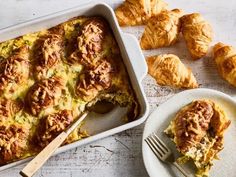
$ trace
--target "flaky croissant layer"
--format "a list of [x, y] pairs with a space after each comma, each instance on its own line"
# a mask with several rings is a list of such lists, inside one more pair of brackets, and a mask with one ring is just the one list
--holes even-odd
[[163, 54], [165, 55], [153, 56], [149, 57], [146, 59], [148, 66], [148, 72], [151, 76], [155, 78], [156, 82], [161, 85], [168, 86], [170, 86], [178, 88], [197, 88], [198, 84], [191, 70], [184, 65], [181, 61], [178, 56], [171, 54]]
[[180, 22], [179, 18], [182, 16], [183, 12], [181, 9], [174, 9], [170, 11], [164, 11], [159, 14], [158, 15], [151, 18], [149, 20], [146, 27], [141, 39], [140, 44], [141, 48], [144, 49], [153, 49], [161, 47], [169, 46], [175, 43], [176, 43], [177, 40], [179, 36], [180, 30]]
[[222, 77], [231, 84], [236, 87], [236, 49], [232, 46], [226, 45], [222, 43], [219, 43], [215, 45], [213, 49], [213, 56], [214, 58], [219, 72]]
[[181, 19], [181, 26], [182, 24], [181, 30], [182, 32], [187, 45], [187, 47], [193, 59], [197, 59], [201, 58], [207, 54], [209, 47], [210, 43], [212, 42], [213, 36], [213, 32], [212, 28], [208, 22], [198, 13], [194, 13], [192, 14], [184, 15]]
[[167, 5], [164, 1], [160, 0], [127, 0], [119, 6], [117, 8], [115, 11], [116, 15], [118, 21], [121, 26], [130, 26], [141, 25], [146, 24], [147, 20], [151, 17], [160, 13], [161, 11], [166, 10]]

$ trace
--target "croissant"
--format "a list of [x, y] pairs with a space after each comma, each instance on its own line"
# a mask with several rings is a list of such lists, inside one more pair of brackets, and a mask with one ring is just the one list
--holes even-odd
[[208, 22], [198, 13], [194, 13], [192, 14], [185, 15], [179, 20], [181, 20], [182, 30], [181, 29], [182, 32], [187, 45], [187, 47], [193, 59], [197, 59], [201, 58], [207, 54], [208, 49], [213, 37], [213, 32], [212, 28]]
[[222, 43], [219, 43], [214, 46], [213, 51], [214, 58], [219, 72], [222, 77], [231, 84], [236, 87], [236, 50], [233, 46], [229, 46]]
[[50, 109], [53, 106], [57, 105], [63, 91], [65, 84], [64, 80], [61, 77], [53, 76], [52, 77], [47, 79], [43, 79], [35, 83], [31, 88], [27, 94], [27, 100], [31, 114], [37, 116], [35, 115], [39, 115], [42, 112], [46, 112], [46, 109]]
[[50, 69], [54, 69], [61, 59], [63, 50], [63, 44], [62, 39], [63, 39], [62, 35], [52, 34], [48, 35], [46, 35], [41, 38], [37, 40], [36, 48], [34, 56], [36, 60], [36, 65], [34, 69], [35, 69], [35, 75], [38, 80], [45, 78], [47, 78]]
[[143, 34], [141, 38], [140, 44], [142, 49], [152, 49], [167, 46], [169, 46], [173, 44], [177, 41], [180, 31], [180, 21], [179, 19], [182, 15], [182, 10], [178, 9], [175, 9], [171, 11], [164, 11], [159, 14], [156, 16], [151, 17], [147, 23], [147, 25]]
[[29, 63], [29, 50], [27, 46], [23, 46], [13, 51], [12, 55], [9, 56], [6, 60], [1, 62], [0, 65], [0, 95], [2, 96], [3, 93], [13, 93], [24, 83], [25, 83], [29, 76], [29, 68], [30, 70]]
[[166, 3], [161, 0], [127, 0], [119, 6], [118, 7], [115, 11], [116, 16], [120, 26], [130, 26], [141, 25], [145, 24], [148, 19], [152, 16], [157, 14], [166, 9], [167, 5]]
[[153, 56], [149, 57], [146, 59], [148, 67], [148, 72], [151, 76], [155, 78], [156, 82], [160, 85], [166, 86], [170, 86], [178, 88], [194, 88], [198, 87], [198, 85], [196, 80], [191, 70], [184, 65], [180, 60], [178, 56], [171, 54], [163, 54], [165, 55]]
[[150, 4], [151, 8], [150, 6], [151, 11], [151, 15], [149, 16], [154, 16], [162, 12], [162, 11], [166, 11], [167, 9], [168, 4], [162, 0], [150, 0]]

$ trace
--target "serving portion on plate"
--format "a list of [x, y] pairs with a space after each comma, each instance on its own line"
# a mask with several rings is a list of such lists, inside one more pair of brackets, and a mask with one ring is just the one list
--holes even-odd
[[[126, 122], [135, 120], [139, 113], [139, 104], [130, 82], [118, 45], [108, 23], [104, 18], [97, 16], [90, 17], [80, 16], [72, 19], [48, 29], [26, 35], [0, 43], [0, 163], [1, 165], [36, 154], [61, 132], [67, 128], [87, 107], [90, 107], [99, 101], [104, 100], [108, 101], [128, 109], [127, 114], [122, 118]], [[65, 144], [71, 143], [89, 135], [79, 127], [66, 139]]]
[[214, 102], [211, 100], [199, 99], [201, 100], [195, 100], [190, 103], [179, 110], [174, 119], [170, 123], [170, 124], [164, 132], [169, 136], [176, 145], [177, 150], [184, 155], [176, 160], [181, 164], [183, 164], [192, 159], [197, 168], [196, 176], [208, 176], [210, 169], [213, 164], [213, 160], [218, 158], [218, 152], [223, 149], [224, 135], [224, 131], [228, 128], [230, 124], [230, 120], [226, 116], [224, 110]]
[[146, 123], [144, 130], [142, 146], [143, 156], [145, 165], [148, 172], [151, 177], [157, 176], [161, 176], [165, 177], [170, 176], [181, 176], [175, 168], [168, 164], [161, 162], [152, 152], [144, 140], [147, 137], [154, 132], [163, 140], [175, 155], [177, 162], [181, 164], [187, 171], [198, 176], [208, 176], [208, 175], [216, 177], [229, 176], [234, 176], [235, 172], [236, 172], [233, 167], [236, 162], [232, 155], [234, 152], [234, 147], [236, 146], [235, 135], [236, 130], [235, 127], [235, 115], [236, 102], [229, 96], [221, 92], [209, 89], [194, 89], [192, 90], [184, 91], [177, 94], [161, 105], [151, 114]]

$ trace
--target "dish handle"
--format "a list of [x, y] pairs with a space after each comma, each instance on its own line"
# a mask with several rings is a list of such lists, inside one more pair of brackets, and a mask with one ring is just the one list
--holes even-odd
[[145, 59], [145, 58], [139, 45], [139, 43], [137, 39], [133, 35], [125, 33], [123, 33], [123, 39], [125, 47], [129, 52], [127, 52], [128, 57], [130, 58], [130, 62], [134, 69], [134, 71], [139, 80], [142, 81], [143, 78], [147, 75], [148, 69]]

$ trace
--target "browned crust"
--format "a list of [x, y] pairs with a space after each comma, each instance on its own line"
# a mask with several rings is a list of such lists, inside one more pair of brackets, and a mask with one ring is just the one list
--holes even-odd
[[[24, 46], [20, 48], [13, 51], [12, 55], [3, 62], [0, 63], [0, 97], [1, 95], [1, 91], [3, 94], [4, 89], [13, 83], [16, 84], [22, 83], [26, 82], [29, 76], [29, 60], [28, 62], [29, 56], [28, 46]], [[18, 88], [16, 87], [10, 87], [9, 91], [12, 93]]]
[[[47, 78], [47, 72], [49, 69], [53, 69], [61, 61], [63, 54], [64, 47], [63, 46], [63, 37], [62, 35], [54, 34], [48, 34], [39, 38], [36, 42], [34, 52], [35, 50], [34, 55], [35, 64], [34, 66], [35, 72], [34, 72], [36, 79], [41, 80], [39, 79]], [[55, 31], [55, 30], [56, 29], [52, 30]]]
[[51, 77], [53, 78], [45, 79], [43, 80], [35, 83], [27, 94], [27, 102], [30, 108], [30, 111], [32, 115], [38, 115], [42, 110], [47, 108], [56, 104], [61, 95], [62, 90], [65, 83], [64, 83], [62, 78], [58, 77]]
[[80, 75], [76, 88], [76, 92], [78, 96], [79, 96], [86, 101], [90, 101], [93, 99], [97, 96], [98, 96], [99, 92], [107, 89], [111, 86], [112, 76], [113, 69], [111, 64], [108, 61], [104, 60], [98, 64], [98, 66], [93, 69], [89, 70], [86, 70], [84, 74]]
[[11, 118], [17, 113], [23, 109], [24, 107], [24, 105], [22, 101], [18, 100], [13, 100], [2, 98], [0, 98], [0, 122], [3, 121], [9, 120]]
[[101, 59], [100, 54], [103, 48], [102, 44], [103, 44], [104, 39], [108, 29], [108, 25], [106, 21], [105, 22], [102, 18], [96, 17], [95, 17], [86, 21], [82, 26], [77, 38], [77, 48], [75, 52], [73, 52], [69, 58], [69, 61], [73, 63], [78, 63], [83, 65], [87, 67], [94, 67], [98, 61], [99, 60]]
[[15, 124], [16, 125], [4, 126], [6, 125], [1, 125], [0, 128], [0, 165], [1, 165], [7, 162], [15, 160], [21, 157], [23, 152], [26, 150], [27, 150], [27, 144], [28, 133], [28, 129], [25, 127]]
[[62, 110], [57, 113], [51, 114], [41, 119], [40, 123], [39, 128], [37, 131], [36, 140], [36, 145], [39, 145], [40, 147], [44, 147], [52, 141], [56, 136], [67, 128], [73, 121], [73, 116], [72, 111], [68, 110]]

